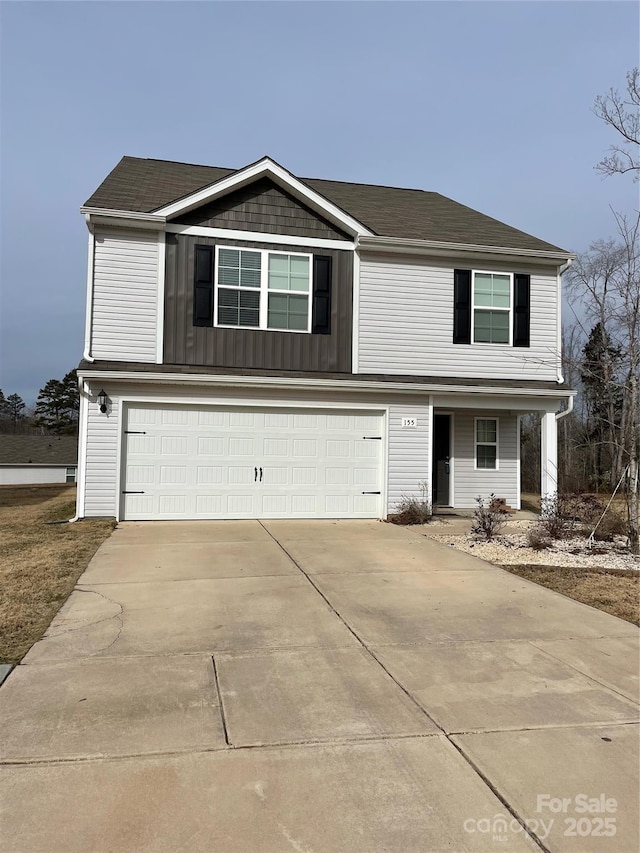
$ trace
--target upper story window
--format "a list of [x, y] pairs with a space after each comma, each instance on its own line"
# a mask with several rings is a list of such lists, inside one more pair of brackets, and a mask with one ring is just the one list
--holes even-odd
[[243, 250], [224, 247], [218, 247], [217, 251], [214, 325], [224, 327], [256, 328], [268, 330], [283, 330], [301, 332], [311, 332], [311, 256], [306, 254], [274, 252], [267, 250]]
[[491, 344], [524, 347], [530, 347], [531, 303], [531, 275], [523, 273], [510, 273], [479, 270], [454, 269], [453, 315], [453, 344]]
[[473, 342], [510, 344], [512, 279], [511, 274], [482, 272], [473, 271]]

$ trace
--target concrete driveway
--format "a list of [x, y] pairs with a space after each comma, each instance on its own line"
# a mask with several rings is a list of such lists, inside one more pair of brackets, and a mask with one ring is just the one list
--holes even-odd
[[638, 851], [638, 631], [629, 624], [527, 582], [408, 530], [374, 522], [272, 522], [123, 523], [100, 549], [42, 641], [36, 644], [0, 690], [0, 849], [8, 852], [238, 851], [367, 851]]

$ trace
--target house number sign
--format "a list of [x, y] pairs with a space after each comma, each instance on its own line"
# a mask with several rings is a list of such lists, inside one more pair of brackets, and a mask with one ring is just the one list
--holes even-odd
[[402, 425], [401, 423], [403, 429], [413, 429], [417, 428], [417, 418], [413, 417], [403, 417], [402, 420]]

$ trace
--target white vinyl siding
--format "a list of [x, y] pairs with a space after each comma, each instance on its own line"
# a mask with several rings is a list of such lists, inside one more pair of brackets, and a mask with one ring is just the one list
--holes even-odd
[[[430, 409], [428, 405], [391, 406], [389, 411], [388, 488], [388, 513], [397, 511], [398, 504], [404, 495], [422, 498], [420, 487], [422, 481], [430, 481], [430, 442], [429, 437]], [[416, 418], [416, 428], [402, 427], [403, 418]], [[431, 490], [430, 483], [426, 494], [430, 500]]]
[[89, 516], [114, 516], [116, 512], [116, 496], [118, 464], [119, 401], [117, 396], [107, 383], [103, 386], [109, 398], [108, 413], [101, 414], [96, 396], [102, 385], [98, 385], [91, 396], [87, 406], [87, 429], [85, 494], [84, 508], [79, 508], [79, 514]]
[[[534, 380], [555, 380], [558, 368], [557, 337], [557, 277], [554, 272], [518, 267], [504, 267], [504, 272], [527, 272], [531, 274], [531, 347], [514, 347], [503, 344], [453, 344], [453, 269], [464, 265], [459, 262], [431, 262], [401, 258], [363, 256], [360, 266], [358, 349], [358, 372], [472, 378]], [[472, 268], [479, 269], [476, 261]]]
[[91, 352], [92, 358], [148, 362], [156, 362], [157, 352], [159, 245], [156, 233], [106, 229], [97, 229], [95, 234]]
[[[454, 501], [457, 508], [474, 508], [476, 496], [488, 497], [492, 492], [498, 497], [505, 498], [508, 504], [516, 509], [519, 505], [518, 480], [517, 416], [511, 414], [471, 410], [455, 409], [453, 466], [454, 478]], [[476, 422], [477, 418], [497, 420], [498, 447], [497, 452], [497, 469], [476, 469]]]

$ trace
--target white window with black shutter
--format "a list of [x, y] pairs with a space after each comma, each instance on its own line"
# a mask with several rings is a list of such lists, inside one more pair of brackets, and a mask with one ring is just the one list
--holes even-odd
[[530, 275], [478, 270], [454, 270], [454, 344], [494, 344], [519, 347], [530, 347]]
[[223, 246], [196, 246], [194, 262], [194, 325], [321, 334], [330, 334], [331, 300], [331, 257], [263, 249], [245, 249]]

